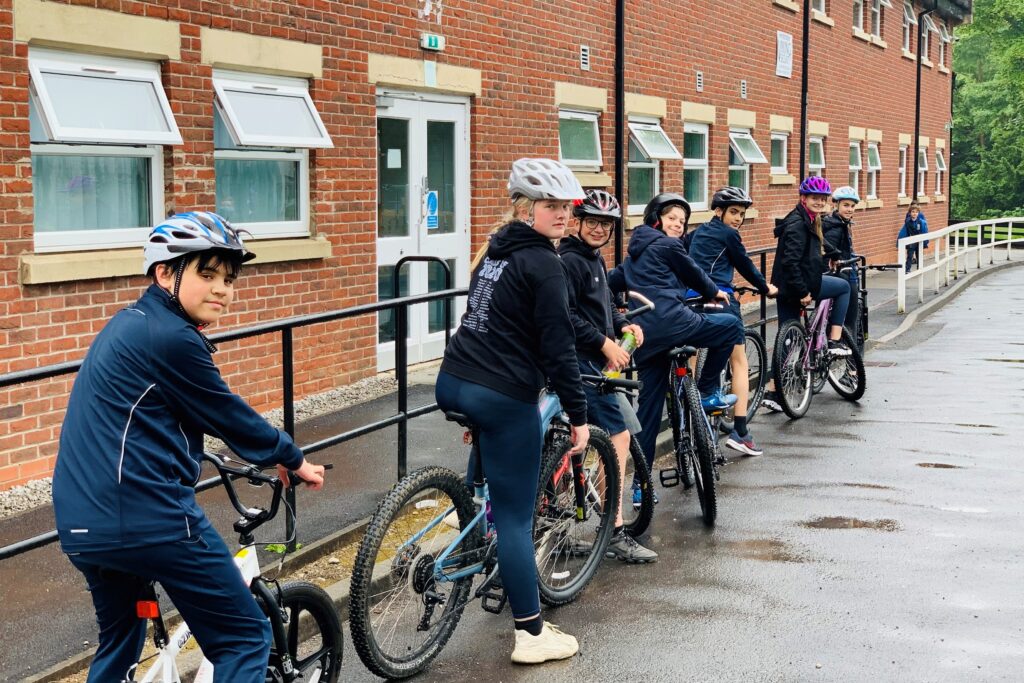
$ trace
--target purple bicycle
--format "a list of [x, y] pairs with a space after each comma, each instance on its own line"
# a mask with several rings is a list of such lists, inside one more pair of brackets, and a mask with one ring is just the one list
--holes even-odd
[[[844, 342], [851, 351], [851, 356], [835, 357], [828, 353], [827, 328], [833, 303], [831, 299], [824, 299], [817, 306], [811, 305], [802, 309], [799, 320], [789, 320], [779, 328], [773, 352], [772, 369], [780, 405], [791, 419], [798, 419], [806, 414], [812, 401], [815, 385], [822, 386], [825, 379], [841, 397], [849, 401], [858, 401], [866, 390], [866, 377], [863, 357], [849, 330], [844, 327], [842, 333]], [[838, 264], [848, 268], [855, 259]]]

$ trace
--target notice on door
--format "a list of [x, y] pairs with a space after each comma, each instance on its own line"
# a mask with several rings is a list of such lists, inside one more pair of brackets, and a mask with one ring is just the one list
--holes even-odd
[[426, 218], [426, 226], [428, 230], [433, 230], [439, 228], [438, 213], [438, 191], [427, 191], [424, 198], [424, 214]]

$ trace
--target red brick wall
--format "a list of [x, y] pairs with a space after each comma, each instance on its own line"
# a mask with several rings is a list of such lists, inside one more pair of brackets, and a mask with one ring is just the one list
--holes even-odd
[[[77, 4], [180, 22], [181, 58], [163, 65], [163, 81], [185, 143], [165, 149], [165, 197], [168, 208], [214, 209], [212, 69], [201, 63], [200, 27], [206, 26], [323, 45], [324, 77], [311, 82], [311, 93], [336, 147], [310, 152], [311, 223], [333, 245], [330, 259], [250, 267], [240, 283], [238, 302], [217, 330], [370, 302], [376, 299], [376, 193], [375, 86], [367, 82], [368, 51], [422, 60], [419, 32], [436, 31], [448, 39], [445, 51], [428, 58], [482, 70], [482, 95], [471, 103], [472, 251], [507, 205], [505, 182], [511, 160], [521, 156], [557, 156], [557, 109], [552, 98], [555, 80], [607, 88], [609, 109], [600, 121], [606, 172], [613, 173], [614, 75], [614, 3], [446, 1], [441, 25], [417, 19], [418, 2], [303, 0], [293, 3], [252, 0], [240, 2], [73, 0]], [[626, 90], [667, 98], [665, 130], [682, 147], [681, 99], [718, 106], [718, 120], [711, 130], [711, 189], [727, 182], [727, 108], [757, 111], [756, 140], [769, 153], [769, 114], [792, 116], [796, 124], [788, 149], [792, 173], [799, 157], [800, 16], [764, 0], [749, 3], [673, 2], [628, 3]], [[13, 41], [11, 0], [0, 0], [0, 355], [0, 373], [79, 359], [108, 317], [139, 295], [147, 281], [139, 277], [20, 287], [17, 255], [32, 251], [33, 210], [29, 146], [27, 45]], [[831, 123], [827, 173], [845, 184], [849, 125], [883, 129], [881, 191], [886, 206], [858, 216], [857, 246], [875, 260], [891, 260], [904, 209], [896, 205], [898, 133], [913, 133], [914, 63], [901, 58], [901, 9], [885, 10], [885, 51], [851, 36], [851, 3], [833, 2], [834, 29], [813, 22], [809, 119]], [[46, 474], [52, 467], [70, 378], [0, 390], [0, 490]], [[376, 324], [372, 316], [303, 329], [295, 336], [296, 397], [320, 392], [375, 373]], [[216, 358], [230, 384], [261, 411], [281, 405], [278, 335], [225, 344]], [[784, 214], [795, 203], [795, 187], [768, 187], [768, 166], [754, 166], [751, 186], [761, 216], [744, 228], [748, 247], [769, 245], [772, 218]], [[924, 69], [921, 135], [948, 138], [950, 76]], [[792, 33], [796, 56], [791, 80], [774, 76], [776, 30]], [[682, 176], [680, 162], [663, 163], [661, 188], [678, 191]], [[945, 204], [929, 204], [924, 210], [934, 228], [944, 226]], [[578, 69], [578, 46], [582, 41], [592, 48], [592, 71]], [[694, 70], [704, 72], [705, 92], [694, 92]], [[739, 98], [739, 79], [748, 80], [749, 99]], [[932, 61], [940, 42], [933, 36]]]

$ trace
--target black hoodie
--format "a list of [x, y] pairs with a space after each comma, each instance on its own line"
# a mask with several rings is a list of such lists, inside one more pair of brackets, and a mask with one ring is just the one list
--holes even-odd
[[551, 241], [523, 222], [513, 221], [492, 236], [485, 259], [473, 273], [466, 312], [458, 329], [446, 350], [441, 370], [465, 380], [482, 385], [521, 401], [536, 402], [547, 376], [574, 426], [586, 424], [587, 408], [575, 351], [575, 337], [569, 312], [567, 287], [564, 267]]
[[575, 333], [577, 353], [581, 359], [600, 362], [604, 360], [601, 349], [607, 338], [617, 338], [628, 322], [612, 305], [610, 291], [607, 286], [606, 267], [600, 251], [591, 247], [575, 235], [561, 239], [558, 250], [567, 271], [570, 313]]
[[771, 280], [779, 289], [779, 297], [788, 300], [798, 301], [808, 294], [817, 299], [820, 293], [822, 274], [824, 270], [824, 256], [834, 259], [840, 256], [828, 242], [823, 246], [808, 212], [802, 204], [798, 204], [791, 212], [781, 219], [777, 219], [774, 234], [778, 240]]
[[853, 257], [853, 250], [852, 229], [853, 221], [846, 221], [837, 211], [830, 215], [823, 215], [822, 222], [823, 237], [828, 244], [827, 249], [831, 248], [839, 252], [843, 260], [847, 260]]

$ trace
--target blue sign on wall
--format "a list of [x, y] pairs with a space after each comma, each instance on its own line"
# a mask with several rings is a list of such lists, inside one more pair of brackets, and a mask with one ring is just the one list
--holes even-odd
[[428, 191], [426, 195], [426, 218], [428, 231], [439, 227], [438, 216], [438, 195], [437, 191]]

